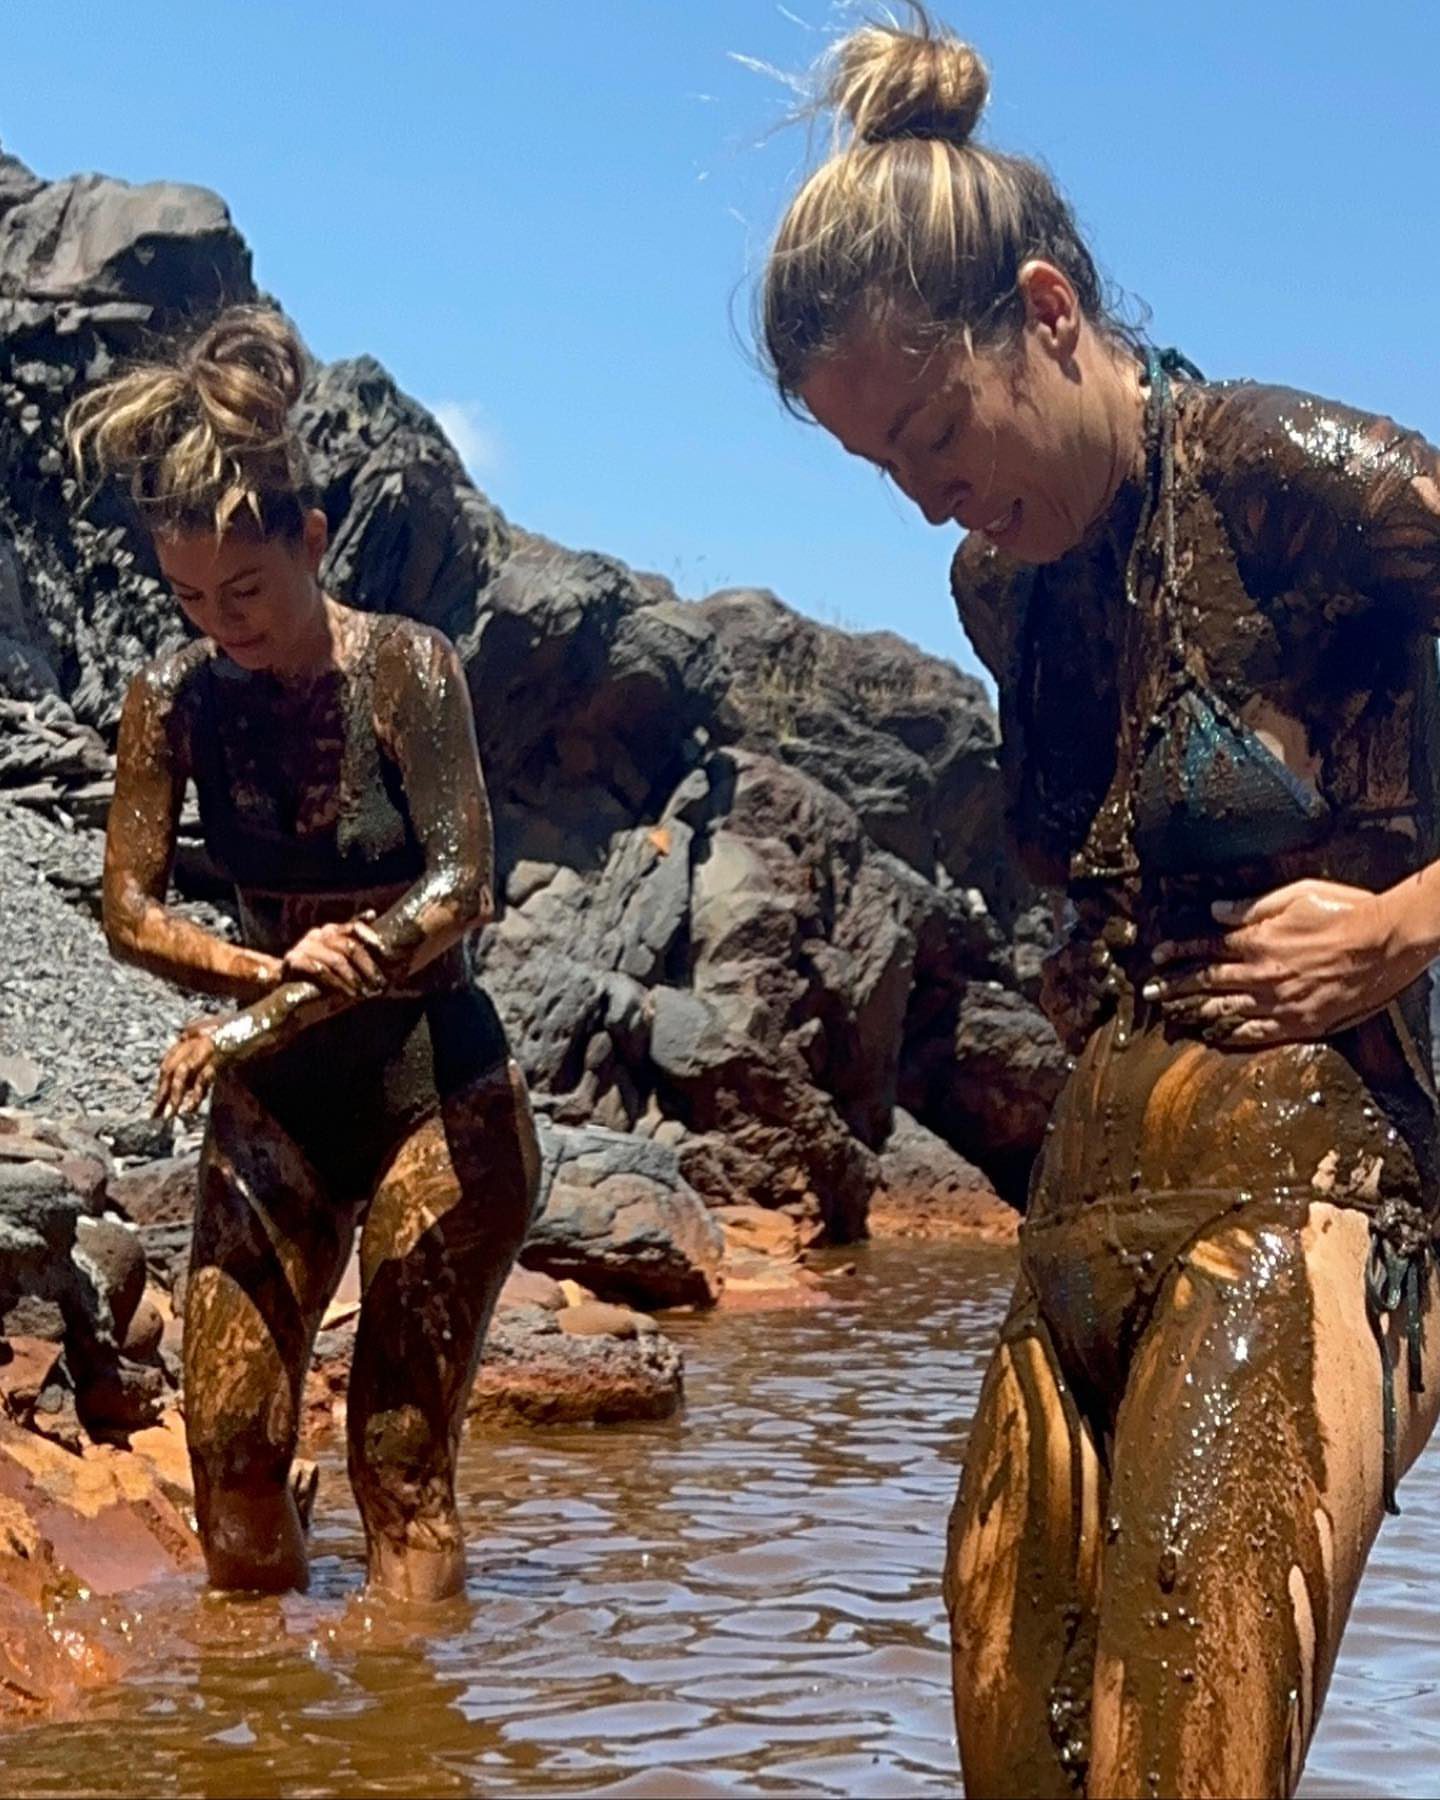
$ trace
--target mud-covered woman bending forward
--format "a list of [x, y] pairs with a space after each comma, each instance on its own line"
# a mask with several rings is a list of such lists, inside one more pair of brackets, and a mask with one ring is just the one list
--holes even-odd
[[852, 131], [789, 206], [765, 278], [763, 336], [784, 397], [890, 476], [932, 523], [966, 527], [953, 580], [962, 622], [999, 685], [1012, 829], [1036, 879], [1068, 894], [1073, 928], [1049, 969], [1049, 1006], [1078, 1055], [1033, 1178], [1015, 1298], [982, 1393], [953, 1520], [947, 1570], [960, 1746], [969, 1795], [1273, 1795], [1296, 1785], [1367, 1552], [1398, 1478], [1426, 1440], [1440, 1404], [1440, 1331], [1434, 1325], [1437, 1138], [1424, 972], [1440, 948], [1436, 630], [1440, 622], [1440, 465], [1433, 449], [1389, 422], [1281, 388], [1208, 384], [1181, 358], [1149, 352], [1108, 320], [1093, 262], [1047, 174], [971, 140], [988, 81], [975, 52], [925, 25], [864, 31], [839, 47], [830, 94]]
[[[491, 910], [491, 826], [465, 681], [453, 649], [441, 635], [402, 618], [354, 611], [322, 592], [318, 576], [327, 522], [313, 504], [288, 416], [304, 378], [301, 346], [278, 314], [243, 308], [225, 314], [173, 362], [139, 367], [80, 398], [67, 424], [81, 471], [126, 477], [164, 573], [199, 640], [142, 671], [125, 700], [106, 859], [105, 926], [114, 952], [188, 989], [234, 999], [240, 1010], [190, 1025], [163, 1062], [159, 1105], [189, 1111], [214, 1087], [202, 1159], [184, 1323], [184, 1409], [209, 1578], [217, 1587], [277, 1590], [306, 1582], [305, 1532], [290, 1481], [302, 1385], [316, 1331], [360, 1231], [362, 1298], [348, 1398], [349, 1470], [367, 1534], [370, 1583], [406, 1598], [435, 1599], [458, 1591], [464, 1571], [453, 1471], [464, 1406], [490, 1310], [529, 1223], [539, 1168], [528, 1098], [492, 1005], [470, 976], [466, 939]], [[237, 890], [244, 945], [225, 942], [166, 908], [178, 818], [188, 780], [196, 785], [207, 850]]]

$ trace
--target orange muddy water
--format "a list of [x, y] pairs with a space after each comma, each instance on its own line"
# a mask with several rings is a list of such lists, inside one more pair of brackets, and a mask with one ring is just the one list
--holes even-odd
[[[188, 1584], [148, 1592], [123, 1619], [135, 1652], [128, 1682], [97, 1697], [82, 1719], [33, 1728], [0, 1742], [0, 1792], [16, 1795], [958, 1795], [939, 1578], [944, 1527], [970, 1410], [1005, 1298], [1010, 1264], [1004, 1252], [881, 1244], [862, 1248], [843, 1303], [827, 1310], [676, 1320], [688, 1357], [688, 1410], [676, 1423], [469, 1440], [462, 1458], [462, 1498], [470, 1541], [468, 1597], [433, 1616], [424, 1631], [359, 1599], [360, 1531], [337, 1464], [325, 1467], [316, 1527], [313, 1593], [283, 1602], [206, 1601]], [[1404, 1516], [1386, 1525], [1361, 1592], [1302, 1791], [1312, 1795], [1440, 1797], [1440, 1446], [1403, 1483]]]

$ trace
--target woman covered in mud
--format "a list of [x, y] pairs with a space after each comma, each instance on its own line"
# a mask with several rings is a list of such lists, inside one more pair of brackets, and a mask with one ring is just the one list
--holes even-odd
[[[440, 634], [402, 618], [354, 611], [324, 593], [318, 575], [327, 537], [288, 418], [305, 374], [302, 347], [278, 313], [231, 309], [174, 360], [140, 367], [81, 396], [66, 424], [81, 472], [124, 477], [195, 641], [137, 676], [124, 705], [105, 868], [104, 921], [113, 952], [187, 989], [237, 1001], [239, 1011], [195, 1020], [164, 1059], [156, 1104], [170, 1114], [193, 1110], [210, 1091], [184, 1320], [184, 1411], [209, 1580], [219, 1588], [277, 1590], [305, 1585], [304, 1497], [291, 1488], [302, 1385], [317, 1328], [360, 1232], [362, 1297], [348, 1397], [349, 1470], [366, 1531], [371, 1586], [422, 1601], [457, 1593], [464, 1573], [453, 1473], [464, 1406], [490, 1312], [530, 1221], [539, 1165], [528, 1098], [493, 1007], [469, 973], [467, 937], [491, 911], [492, 834], [467, 689], [454, 649]], [[207, 849], [237, 890], [243, 944], [213, 936], [165, 905], [186, 782], [195, 782]]]
[[1153, 352], [1113, 321], [1069, 208], [1041, 169], [972, 140], [989, 81], [976, 53], [918, 17], [913, 30], [866, 28], [838, 47], [828, 95], [843, 122], [837, 147], [789, 205], [765, 275], [763, 340], [784, 399], [887, 473], [932, 523], [966, 528], [952, 576], [962, 623], [998, 682], [1013, 834], [1036, 880], [1068, 895], [1070, 931], [1050, 965], [1046, 999], [1077, 1056], [1033, 1177], [1017, 1287], [972, 1429], [947, 1555], [956, 1706], [966, 1791], [973, 1795], [1279, 1795], [1295, 1788], [1370, 1543], [1440, 1404], [1440, 1331], [1433, 1329], [1437, 1137], [1424, 971], [1440, 950], [1436, 648], [1440, 616], [1440, 462], [1426, 442], [1385, 420], [1274, 386], [1208, 383], [1180, 356]]

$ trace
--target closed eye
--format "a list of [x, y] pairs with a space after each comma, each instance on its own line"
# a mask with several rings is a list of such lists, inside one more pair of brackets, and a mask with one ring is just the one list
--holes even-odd
[[945, 429], [940, 435], [929, 447], [930, 454], [938, 454], [947, 448], [953, 441], [956, 431], [956, 422], [952, 419]]

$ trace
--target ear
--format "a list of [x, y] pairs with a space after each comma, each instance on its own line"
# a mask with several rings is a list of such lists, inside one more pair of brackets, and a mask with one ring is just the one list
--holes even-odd
[[318, 578], [321, 563], [328, 547], [328, 522], [325, 514], [320, 508], [310, 508], [305, 512], [302, 542], [306, 561], [312, 574]]
[[1074, 355], [1083, 323], [1083, 314], [1076, 291], [1066, 275], [1052, 263], [1036, 257], [1026, 262], [1019, 271], [1017, 285], [1024, 303], [1027, 329], [1034, 331], [1043, 347], [1058, 361], [1066, 362]]

